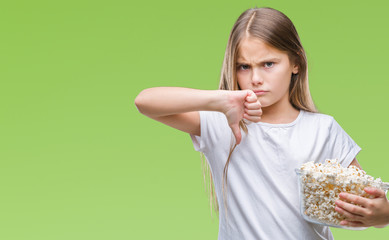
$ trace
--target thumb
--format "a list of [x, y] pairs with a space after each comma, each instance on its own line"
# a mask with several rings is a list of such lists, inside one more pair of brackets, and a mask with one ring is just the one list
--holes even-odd
[[241, 133], [240, 129], [239, 124], [234, 124], [230, 126], [231, 130], [232, 130], [233, 134], [234, 135], [236, 140], [236, 144], [239, 144], [241, 140]]
[[376, 197], [385, 197], [386, 195], [384, 191], [380, 189], [372, 187], [368, 187], [364, 188], [364, 191], [367, 193]]

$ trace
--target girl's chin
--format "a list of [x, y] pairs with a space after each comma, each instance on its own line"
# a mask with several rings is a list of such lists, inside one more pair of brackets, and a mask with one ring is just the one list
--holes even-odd
[[261, 105], [261, 108], [266, 108], [271, 106], [273, 105], [269, 103], [260, 99], [258, 99]]

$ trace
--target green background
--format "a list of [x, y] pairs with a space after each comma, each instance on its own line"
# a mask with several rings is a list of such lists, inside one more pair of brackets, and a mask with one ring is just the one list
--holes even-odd
[[[389, 181], [386, 151], [389, 141], [386, 136], [389, 132], [387, 104], [389, 39], [387, 10], [389, 5], [385, 0], [357, 1], [288, 1], [228, 1], [224, 0], [172, 1], [117, 1], [1, 1], [0, 6], [0, 115], [0, 240], [131, 239], [217, 239], [218, 219], [211, 214], [203, 184], [199, 154], [195, 152], [188, 135], [158, 123], [138, 113], [134, 103], [135, 96], [143, 89], [155, 86], [177, 86], [204, 89], [216, 89], [227, 40], [233, 24], [242, 11], [255, 6], [268, 6], [283, 11], [295, 24], [308, 55], [311, 92], [320, 112], [332, 115], [363, 149], [357, 158], [368, 174]], [[387, 239], [389, 227], [384, 229], [371, 228], [364, 231], [333, 229], [335, 239]]]

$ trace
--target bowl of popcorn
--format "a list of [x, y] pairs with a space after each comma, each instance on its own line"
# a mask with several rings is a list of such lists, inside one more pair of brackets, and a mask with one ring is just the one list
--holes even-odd
[[340, 225], [340, 222], [346, 218], [335, 210], [335, 202], [339, 197], [339, 193], [344, 192], [368, 198], [374, 198], [374, 196], [367, 194], [364, 190], [365, 187], [373, 187], [381, 189], [386, 193], [389, 188], [389, 183], [382, 182], [380, 178], [374, 179], [374, 177], [367, 175], [366, 172], [353, 165], [347, 168], [342, 167], [339, 163], [337, 159], [328, 159], [323, 163], [308, 162], [302, 165], [300, 169], [295, 169], [299, 179], [300, 205], [301, 213], [304, 219], [310, 222], [322, 225], [333, 227], [356, 230], [363, 230], [367, 227], [351, 227]]

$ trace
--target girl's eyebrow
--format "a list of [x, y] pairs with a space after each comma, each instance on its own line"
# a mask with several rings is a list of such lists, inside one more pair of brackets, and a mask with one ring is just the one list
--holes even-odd
[[[273, 62], [277, 62], [281, 60], [280, 58], [275, 57], [273, 58], [265, 59], [258, 63], [255, 64], [260, 65], [264, 64], [262, 63]], [[245, 64], [246, 61], [243, 59], [238, 59], [236, 63], [239, 64]]]

